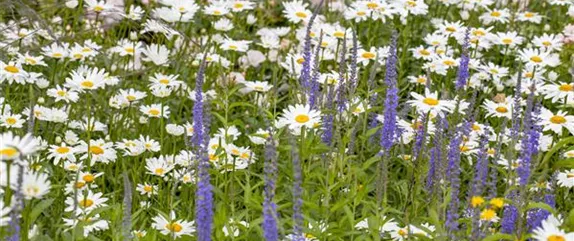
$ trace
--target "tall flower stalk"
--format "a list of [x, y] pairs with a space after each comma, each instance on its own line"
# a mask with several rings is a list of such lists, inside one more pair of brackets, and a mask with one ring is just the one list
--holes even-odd
[[470, 60], [469, 49], [470, 43], [469, 38], [470, 30], [468, 29], [465, 34], [464, 42], [462, 48], [462, 53], [458, 70], [457, 75], [456, 85], [455, 86], [457, 90], [464, 88], [467, 83], [467, 81], [469, 77], [469, 64]]
[[264, 166], [265, 178], [264, 199], [263, 208], [263, 221], [262, 225], [264, 236], [266, 241], [278, 241], [278, 229], [277, 224], [278, 218], [277, 214], [276, 205], [273, 200], [275, 195], [275, 191], [277, 178], [277, 157], [276, 146], [275, 148], [273, 137], [270, 135], [267, 139], [265, 147], [265, 162]]
[[194, 133], [192, 137], [192, 145], [194, 146], [198, 160], [198, 180], [197, 189], [195, 197], [196, 201], [195, 212], [195, 217], [197, 228], [197, 235], [198, 241], [210, 241], [211, 239], [212, 224], [213, 220], [213, 198], [212, 189], [209, 172], [210, 164], [207, 149], [208, 137], [207, 139], [208, 131], [205, 126], [204, 117], [205, 111], [203, 99], [203, 87], [206, 64], [205, 56], [200, 66], [196, 77], [195, 96], [196, 100], [193, 107], [193, 123]]
[[398, 33], [395, 31], [392, 36], [391, 44], [389, 52], [389, 56], [386, 64], [385, 83], [387, 88], [384, 105], [384, 111], [383, 115], [384, 117], [380, 140], [381, 149], [379, 155], [382, 156], [382, 160], [379, 165], [379, 169], [381, 173], [379, 180], [379, 187], [383, 187], [377, 189], [377, 199], [380, 204], [383, 199], [382, 194], [387, 192], [388, 159], [390, 155], [389, 151], [394, 144], [397, 134], [397, 124], [396, 120], [397, 116], [398, 96], [397, 79], [397, 45]]

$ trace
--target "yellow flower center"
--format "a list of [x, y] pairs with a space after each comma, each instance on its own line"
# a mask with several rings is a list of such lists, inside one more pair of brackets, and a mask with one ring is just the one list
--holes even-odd
[[85, 186], [85, 182], [79, 181], [75, 183], [74, 186], [76, 189], [79, 189]]
[[495, 109], [498, 113], [507, 113], [508, 111], [508, 109], [506, 107], [500, 106]]
[[379, 5], [378, 4], [373, 2], [370, 2], [365, 5], [370, 9], [374, 9], [378, 8]]
[[300, 18], [306, 18], [308, 15], [304, 12], [296, 12], [295, 15]]
[[88, 175], [84, 175], [82, 178], [82, 180], [88, 183], [90, 183], [94, 181], [95, 179], [95, 177], [91, 174], [86, 174]]
[[563, 236], [559, 235], [552, 235], [548, 237], [547, 240], [548, 241], [566, 241], [566, 240]]
[[69, 152], [70, 148], [63, 146], [62, 147], [58, 147], [56, 150], [57, 153], [61, 154], [65, 154]]
[[442, 62], [444, 63], [443, 64], [447, 65], [448, 66], [452, 66], [456, 64], [455, 61], [450, 60], [446, 60]]
[[399, 229], [398, 232], [399, 235], [403, 237], [407, 236], [408, 234], [406, 230], [404, 229]]
[[89, 152], [96, 155], [99, 155], [104, 153], [104, 151], [101, 147], [97, 146], [92, 146], [89, 148]]
[[343, 38], [345, 35], [345, 33], [341, 31], [337, 31], [333, 33], [333, 37], [334, 36], [338, 38]]
[[554, 123], [555, 124], [562, 124], [566, 122], [566, 119], [562, 116], [555, 115], [550, 118], [550, 122]]
[[534, 56], [530, 58], [530, 60], [536, 63], [540, 63], [542, 62], [542, 58], [539, 56]]
[[25, 58], [26, 63], [33, 65], [35, 65], [37, 62], [35, 59], [31, 58]]
[[299, 123], [303, 124], [309, 121], [310, 119], [310, 117], [308, 115], [304, 114], [300, 114], [295, 117], [295, 121]]
[[419, 50], [419, 54], [426, 56], [430, 55], [431, 54], [428, 50], [424, 49], [420, 49], [422, 50]]
[[9, 65], [5, 67], [4, 70], [11, 73], [15, 74], [19, 73], [19, 69], [15, 66], [11, 65]]
[[172, 232], [181, 232], [183, 228], [180, 224], [173, 222], [171, 223], [169, 223], [165, 225], [165, 228]]
[[82, 207], [85, 208], [91, 207], [94, 203], [94, 201], [90, 199], [85, 199], [81, 200], [78, 204]]
[[103, 6], [98, 6], [100, 5], [96, 6], [92, 9], [96, 12], [100, 12], [104, 10]]
[[158, 116], [160, 113], [160, 111], [156, 109], [151, 109], [148, 111], [148, 115], [149, 114], [153, 116]]
[[496, 150], [491, 148], [487, 150], [487, 154], [492, 155], [496, 154]]
[[34, 195], [37, 195], [38, 194], [40, 189], [36, 186], [28, 186], [30, 187], [26, 187], [26, 193]]
[[16, 124], [17, 121], [18, 120], [12, 117], [8, 117], [6, 120], [6, 123], [10, 125], [12, 125]]
[[91, 88], [95, 85], [94, 84], [93, 82], [89, 80], [86, 80], [82, 82], [81, 81], [80, 85], [85, 88]]
[[476, 29], [478, 30], [475, 30], [472, 32], [474, 36], [479, 36], [477, 37], [485, 36], [486, 34], [484, 31], [480, 30]]
[[371, 59], [375, 57], [375, 54], [371, 52], [366, 52], [362, 54], [362, 57], [367, 59]]
[[11, 147], [7, 147], [3, 149], [0, 149], [0, 153], [2, 156], [6, 156], [6, 157], [10, 158], [14, 157], [19, 154], [19, 151], [15, 148]]
[[431, 106], [435, 106], [439, 104], [439, 100], [432, 98], [428, 97], [422, 100], [423, 103]]
[[472, 125], [472, 130], [476, 131], [480, 131], [481, 129], [481, 127], [479, 125], [475, 124]]
[[560, 84], [559, 90], [565, 92], [573, 91], [574, 90], [574, 86], [569, 84], [562, 84], [561, 86]]

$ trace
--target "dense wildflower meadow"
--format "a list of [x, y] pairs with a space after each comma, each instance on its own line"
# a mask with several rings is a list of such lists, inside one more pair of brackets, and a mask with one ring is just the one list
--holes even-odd
[[189, 240], [342, 241], [396, 240], [574, 241], [574, 0], [267, 0], [4, 0], [0, 13], [0, 240]]

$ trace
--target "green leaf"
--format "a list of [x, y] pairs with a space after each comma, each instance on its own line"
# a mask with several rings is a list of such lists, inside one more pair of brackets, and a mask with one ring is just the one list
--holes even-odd
[[53, 198], [49, 199], [47, 199], [42, 201], [36, 205], [34, 207], [30, 213], [29, 216], [29, 223], [32, 224], [33, 224], [40, 214], [53, 203], [55, 199]]
[[574, 168], [574, 159], [572, 158], [568, 158], [570, 159], [566, 159], [560, 160], [558, 161], [553, 164], [553, 168], [554, 170], [565, 169], [569, 169]]
[[482, 241], [491, 241], [508, 240], [515, 240], [514, 236], [509, 234], [497, 233], [498, 234], [494, 234], [483, 239]]

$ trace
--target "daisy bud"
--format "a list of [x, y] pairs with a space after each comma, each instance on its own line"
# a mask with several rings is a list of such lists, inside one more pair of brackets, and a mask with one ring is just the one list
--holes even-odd
[[140, 116], [139, 121], [140, 124], [146, 124], [148, 122], [148, 118], [147, 118], [144, 116]]
[[65, 5], [67, 6], [65, 7], [72, 8], [70, 9], [75, 8], [78, 6], [78, 1], [76, 0], [68, 0], [70, 1], [66, 1]]
[[255, 23], [257, 20], [257, 19], [254, 15], [250, 14], [247, 17], [247, 21], [246, 19], [247, 24], [251, 25]]
[[137, 41], [139, 37], [138, 38], [138, 33], [134, 31], [131, 31], [129, 37], [130, 35], [130, 40], [135, 41]]
[[45, 100], [43, 97], [41, 97], [37, 99], [37, 103], [40, 104], [44, 104]]
[[48, 87], [49, 86], [49, 82], [45, 79], [38, 79], [35, 84], [41, 89], [44, 89]]
[[58, 16], [56, 17], [55, 17], [50, 21], [53, 23], [58, 23], [62, 21], [62, 18]]
[[465, 10], [463, 12], [462, 10], [460, 14], [461, 18], [461, 19], [466, 20], [468, 20], [469, 16], [469, 12]]

